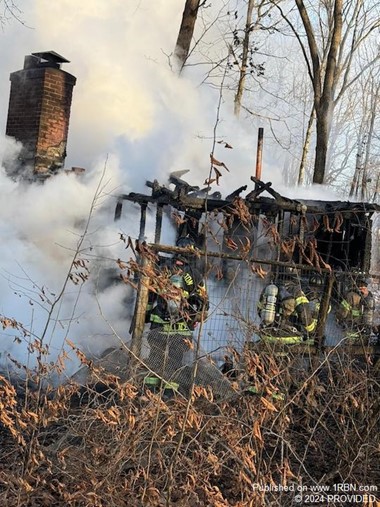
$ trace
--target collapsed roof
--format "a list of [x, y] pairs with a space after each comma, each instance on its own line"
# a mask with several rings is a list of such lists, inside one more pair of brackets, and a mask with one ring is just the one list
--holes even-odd
[[[223, 213], [229, 217], [225, 231], [225, 237], [237, 237], [247, 235], [247, 228], [256, 229], [259, 218], [267, 220], [267, 226], [275, 230], [283, 242], [297, 238], [298, 247], [309, 249], [313, 245], [318, 252], [323, 263], [338, 269], [369, 272], [370, 267], [372, 215], [380, 210], [380, 206], [373, 203], [341, 201], [326, 201], [288, 198], [273, 190], [271, 182], [265, 183], [254, 177], [250, 177], [255, 187], [244, 198], [240, 197], [241, 193], [247, 190], [247, 185], [240, 187], [223, 199], [220, 192], [210, 193], [210, 186], [202, 189], [187, 182], [181, 178], [186, 171], [179, 171], [170, 175], [169, 181], [175, 188], [171, 189], [156, 181], [147, 181], [146, 185], [152, 190], [150, 195], [133, 192], [119, 196], [115, 212], [115, 220], [120, 219], [122, 212], [122, 204], [124, 200], [140, 204], [141, 210], [140, 232], [142, 238], [145, 227], [146, 211], [148, 204], [155, 204], [157, 208], [156, 215], [156, 228], [155, 243], [160, 243], [162, 211], [165, 206], [170, 206], [188, 218], [179, 227], [179, 236], [189, 234], [195, 237], [198, 246], [202, 248], [204, 239], [200, 233], [198, 225], [202, 215], [211, 212]], [[296, 257], [288, 260], [308, 263], [307, 252], [303, 258], [293, 246], [292, 254]], [[245, 221], [243, 230], [239, 229], [239, 222]]]

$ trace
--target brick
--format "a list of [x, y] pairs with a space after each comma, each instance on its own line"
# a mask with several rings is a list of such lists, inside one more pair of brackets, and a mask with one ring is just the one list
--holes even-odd
[[11, 74], [11, 88], [6, 133], [23, 142], [27, 153], [26, 157], [32, 159], [37, 156], [42, 157], [35, 166], [35, 170], [47, 171], [49, 168], [48, 153], [51, 158], [51, 163], [63, 164], [68, 132], [72, 93], [76, 80], [73, 76], [59, 69], [46, 67], [40, 68], [25, 69]]

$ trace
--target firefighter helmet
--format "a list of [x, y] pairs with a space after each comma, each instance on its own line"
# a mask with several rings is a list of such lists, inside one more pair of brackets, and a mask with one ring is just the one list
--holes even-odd
[[314, 286], [319, 286], [323, 285], [323, 278], [320, 273], [315, 273], [311, 275], [309, 281], [309, 285]]
[[359, 277], [356, 281], [355, 283], [358, 288], [364, 287], [368, 287], [368, 283], [366, 279], [362, 277]]
[[[176, 246], [182, 248], [186, 248], [190, 250], [194, 248], [195, 246], [195, 242], [192, 237], [187, 236], [186, 237], [182, 237], [178, 238], [176, 242]], [[175, 253], [173, 259], [174, 263], [177, 264], [187, 264], [189, 261], [187, 252], [183, 252], [179, 253]]]
[[186, 237], [181, 237], [177, 239], [176, 244], [177, 247], [186, 248], [195, 246], [195, 242], [193, 238], [188, 236], [184, 236]]

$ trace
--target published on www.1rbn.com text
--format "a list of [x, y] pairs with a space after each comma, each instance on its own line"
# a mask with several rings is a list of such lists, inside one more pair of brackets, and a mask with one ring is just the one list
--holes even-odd
[[275, 484], [267, 484], [255, 483], [253, 487], [255, 491], [279, 493], [287, 493], [292, 494], [294, 502], [305, 505], [310, 504], [319, 504], [348, 503], [366, 505], [380, 506], [380, 497], [378, 493], [379, 488], [375, 485], [361, 485], [346, 483], [338, 483], [331, 485], [308, 485], [292, 483], [287, 485]]

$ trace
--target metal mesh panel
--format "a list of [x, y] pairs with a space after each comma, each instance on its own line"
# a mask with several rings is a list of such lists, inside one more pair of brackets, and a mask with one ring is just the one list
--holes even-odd
[[[261, 266], [260, 275], [266, 267], [266, 277], [258, 276], [254, 268], [242, 261], [229, 262], [229, 269], [234, 268], [234, 276], [228, 280], [224, 278], [219, 280], [212, 276], [208, 277], [207, 284], [210, 306], [207, 319], [196, 327], [194, 331], [186, 334], [163, 332], [162, 328], [150, 329], [150, 325], [146, 325], [142, 338], [139, 356], [142, 362], [138, 367], [138, 378], [158, 377], [160, 387], [172, 384], [182, 394], [186, 396], [190, 389], [196, 364], [195, 384], [211, 389], [216, 397], [224, 398], [235, 393], [234, 377], [231, 373], [244, 367], [243, 362], [243, 350], [253, 348], [257, 353], [274, 358], [281, 367], [289, 368], [293, 376], [297, 371], [307, 369], [309, 364], [308, 355], [293, 346], [279, 350], [277, 341], [262, 340], [264, 334], [270, 335], [274, 328], [264, 328], [258, 309], [261, 294], [269, 283], [275, 283], [279, 286], [293, 284], [312, 302], [314, 297], [319, 303], [326, 294], [328, 283], [328, 273], [323, 274], [310, 270], [295, 273], [284, 270], [279, 273], [270, 270], [265, 266]], [[352, 344], [349, 336], [358, 329], [348, 321], [338, 323], [337, 318], [343, 295], [355, 282], [356, 273], [337, 273], [328, 303], [328, 313], [323, 332], [323, 345], [330, 347], [338, 345]], [[96, 363], [115, 374], [124, 380], [130, 377], [130, 342], [124, 347], [109, 352]], [[378, 282], [372, 281], [370, 288], [374, 293], [375, 307], [372, 330], [379, 326], [378, 305]], [[360, 332], [354, 343], [361, 345], [373, 344], [378, 338], [375, 334]], [[301, 340], [302, 347], [312, 345], [314, 336], [310, 334], [307, 341]], [[87, 376], [87, 368], [75, 375], [82, 382]], [[312, 282], [316, 278], [318, 283]]]
[[[320, 317], [319, 310], [322, 299], [326, 297], [328, 301], [328, 307], [325, 324], [321, 331], [324, 346], [334, 346], [340, 343], [347, 343], [358, 325], [348, 321], [337, 322], [337, 314], [345, 293], [349, 287], [354, 285], [357, 274], [348, 272], [337, 274], [334, 279], [331, 295], [326, 295], [328, 274], [310, 270], [294, 272], [283, 269], [279, 272], [270, 271], [266, 265], [261, 268], [268, 274], [263, 278], [259, 277], [245, 262], [239, 261], [234, 262], [229, 261], [229, 270], [235, 263], [234, 270], [235, 275], [231, 281], [208, 279], [208, 289], [210, 300], [210, 306], [209, 317], [205, 323], [202, 332], [202, 346], [219, 362], [233, 349], [241, 352], [246, 342], [254, 342], [260, 339], [263, 333], [262, 321], [258, 311], [259, 300], [265, 286], [272, 282], [280, 286], [293, 285], [306, 296], [311, 306], [315, 305], [316, 325], [313, 332], [306, 336], [308, 342], [312, 343], [315, 337], [315, 333]], [[375, 303], [373, 322], [375, 329], [380, 320], [378, 313], [378, 293], [375, 282], [371, 287]], [[360, 333], [358, 343], [365, 344], [372, 341], [375, 337], [371, 333], [370, 325]], [[293, 318], [289, 323], [299, 329]]]
[[[235, 262], [234, 276], [232, 280], [221, 279], [223, 280], [209, 279], [207, 286], [210, 302], [209, 316], [202, 329], [202, 346], [220, 362], [231, 347], [241, 352], [245, 342], [253, 339], [259, 324], [257, 312], [257, 302], [263, 287], [263, 281], [258, 277], [242, 262]], [[232, 269], [232, 262], [228, 268]]]
[[142, 346], [142, 359], [147, 367], [146, 376], [150, 379], [156, 374], [160, 381], [160, 386], [177, 389], [182, 394], [186, 396], [189, 392], [193, 377], [195, 373], [194, 383], [199, 386], [210, 387], [216, 396], [224, 397], [231, 395], [234, 391], [230, 383], [220, 370], [216, 362], [197, 344], [197, 336], [184, 336], [178, 333], [165, 333], [158, 329], [153, 329], [144, 334]]

